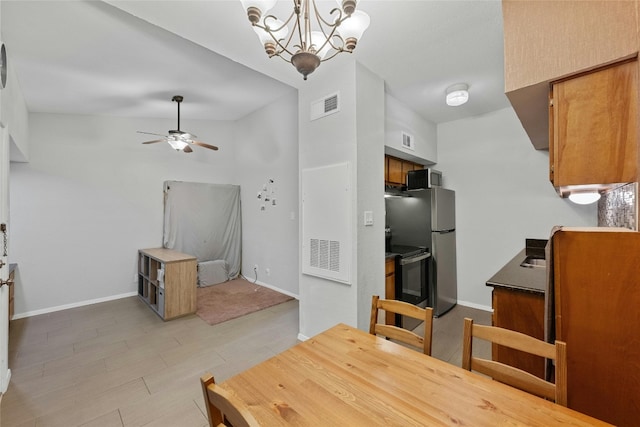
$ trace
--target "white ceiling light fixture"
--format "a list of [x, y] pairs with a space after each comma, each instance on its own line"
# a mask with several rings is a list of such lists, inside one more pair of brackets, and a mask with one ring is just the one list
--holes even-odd
[[292, 63], [305, 79], [323, 62], [342, 52], [353, 52], [364, 31], [369, 27], [370, 19], [366, 13], [356, 9], [356, 0], [336, 0], [339, 7], [331, 9], [327, 18], [322, 17], [314, 0], [294, 0], [292, 12], [286, 20], [282, 21], [272, 15], [267, 15], [268, 11], [275, 6], [276, 0], [240, 0], [252, 25], [269, 57], [279, 56], [284, 60]]
[[582, 192], [572, 193], [568, 196], [569, 200], [574, 203], [583, 205], [590, 204], [594, 203], [599, 200], [601, 196], [599, 192], [595, 191], [591, 192]]
[[465, 104], [469, 98], [468, 85], [464, 83], [460, 83], [451, 86], [446, 89], [446, 101], [447, 105], [452, 106], [459, 106]]

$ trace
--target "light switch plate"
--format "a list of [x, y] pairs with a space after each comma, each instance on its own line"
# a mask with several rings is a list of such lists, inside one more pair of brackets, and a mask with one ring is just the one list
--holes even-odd
[[371, 211], [364, 211], [364, 225], [367, 226], [372, 226], [374, 222], [373, 219], [373, 212]]

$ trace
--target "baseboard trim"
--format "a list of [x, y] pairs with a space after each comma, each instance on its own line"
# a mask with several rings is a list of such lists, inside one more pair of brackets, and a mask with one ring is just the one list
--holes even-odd
[[482, 305], [479, 304], [466, 301], [462, 301], [458, 300], [457, 304], [464, 306], [489, 312], [493, 312], [493, 310], [491, 307]]
[[7, 368], [6, 374], [5, 372], [4, 377], [2, 380], [2, 386], [0, 390], [0, 396], [6, 392], [8, 388], [10, 382], [11, 376], [11, 370]]
[[310, 338], [306, 336], [300, 333], [299, 333], [297, 337], [298, 340], [303, 342], [309, 339]]
[[98, 303], [110, 301], [124, 298], [138, 295], [137, 290], [132, 292], [126, 293], [100, 298], [89, 300], [58, 306], [37, 310], [14, 314], [12, 320], [19, 319], [44, 314], [55, 312], [68, 309], [90, 305]]
[[279, 288], [269, 284], [259, 281], [257, 281], [251, 280], [243, 276], [241, 276], [243, 279], [253, 284], [256, 284], [270, 289], [291, 297], [297, 300], [299, 300], [299, 295]]

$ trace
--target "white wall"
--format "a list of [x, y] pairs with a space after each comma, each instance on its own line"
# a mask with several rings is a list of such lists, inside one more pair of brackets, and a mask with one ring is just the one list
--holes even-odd
[[[340, 322], [363, 328], [368, 327], [371, 295], [384, 292], [384, 213], [383, 182], [384, 136], [383, 132], [384, 114], [384, 85], [382, 80], [354, 61], [347, 61], [335, 67], [334, 72], [314, 74], [299, 92], [300, 170], [349, 162], [350, 166], [350, 181], [353, 211], [350, 219], [352, 226], [351, 281], [349, 285], [304, 274], [300, 274], [300, 338], [312, 336]], [[340, 93], [340, 112], [315, 121], [309, 120], [309, 107], [312, 102], [336, 92]], [[363, 216], [365, 210], [373, 211], [374, 226], [364, 227]]]
[[[349, 162], [351, 175], [350, 185], [353, 205], [355, 207], [357, 182], [355, 177], [356, 161], [356, 106], [355, 83], [355, 61], [347, 61], [342, 64], [332, 64], [337, 71], [329, 73], [321, 69], [314, 73], [299, 91], [299, 170]], [[351, 274], [351, 285], [328, 280], [300, 273], [300, 338], [310, 337], [340, 322], [357, 326], [357, 257], [356, 230], [354, 226], [352, 235], [353, 243]], [[311, 122], [309, 115], [311, 102], [336, 92], [340, 93], [340, 112]], [[355, 211], [350, 221], [356, 223]], [[303, 236], [301, 220], [300, 236]]]
[[[10, 157], [11, 161], [26, 161], [29, 155], [28, 144], [28, 112], [20, 86], [13, 67], [9, 65], [6, 86], [1, 92], [0, 103], [0, 124], [5, 127], [9, 128], [11, 144], [10, 149]], [[7, 46], [7, 63], [11, 65], [11, 48]]]
[[457, 264], [458, 270], [458, 299], [463, 304], [479, 306], [489, 309], [491, 305], [491, 288], [484, 283], [524, 247], [526, 238], [547, 239], [553, 225], [592, 226], [597, 225], [596, 205], [580, 206], [558, 197], [548, 179], [548, 151], [535, 151], [512, 108], [508, 108], [488, 114], [438, 125], [438, 169], [443, 171], [445, 186], [456, 191]]
[[[245, 144], [260, 146], [260, 141], [238, 141], [234, 138], [237, 127], [250, 128], [250, 118], [241, 123], [183, 120], [183, 127], [199, 135], [202, 140], [221, 147], [218, 152], [196, 147], [191, 154], [173, 151], [166, 143], [142, 145], [145, 135], [136, 134], [136, 130], [162, 133], [169, 127], [165, 119], [132, 119], [74, 115], [30, 114], [30, 163], [11, 163], [11, 212], [12, 236], [10, 261], [19, 263], [18, 286], [15, 297], [15, 310], [18, 317], [101, 299], [107, 299], [136, 292], [136, 254], [138, 249], [162, 246], [163, 196], [163, 181], [168, 180], [238, 184], [246, 169], [236, 160], [238, 146]], [[292, 244], [286, 239], [264, 242], [260, 240], [263, 236], [252, 233], [244, 235], [245, 246], [267, 247], [274, 253], [289, 251]], [[298, 277], [290, 271], [289, 260], [276, 260], [284, 265], [272, 264], [275, 279], [281, 274], [291, 292], [295, 294], [295, 288], [289, 285]], [[279, 197], [286, 209], [297, 205], [297, 188], [284, 185]], [[291, 167], [293, 153], [270, 159], [268, 172]], [[276, 134], [280, 143], [289, 143], [295, 130], [290, 129]], [[280, 102], [277, 110], [291, 113], [293, 96]], [[263, 129], [262, 141], [271, 139], [274, 129]], [[251, 225], [258, 217], [250, 213], [246, 219]], [[253, 137], [243, 130], [237, 132], [244, 138]], [[248, 155], [244, 153], [239, 155], [246, 162]], [[254, 192], [253, 184], [248, 184], [250, 193]], [[264, 113], [255, 112], [260, 121]]]
[[[407, 106], [388, 93], [385, 96], [385, 153], [422, 164], [431, 164], [438, 162], [437, 141], [437, 126], [421, 117]], [[406, 132], [413, 136], [415, 145], [415, 149], [411, 150], [402, 146], [402, 132]]]
[[[242, 267], [243, 275], [250, 281], [255, 281], [254, 268], [255, 263], [259, 266], [258, 283], [277, 288], [282, 292], [297, 297], [299, 292], [298, 279], [298, 105], [297, 93], [294, 89], [290, 93], [271, 105], [255, 112], [237, 122], [234, 139], [236, 147], [237, 183], [241, 185], [243, 240]], [[273, 179], [277, 206], [267, 205], [264, 211], [260, 210], [261, 201], [257, 200], [257, 194], [268, 179]], [[265, 270], [270, 269], [270, 275]]]
[[[356, 69], [356, 93], [357, 169], [357, 214], [358, 278], [357, 326], [361, 329], [367, 330], [370, 322], [371, 298], [374, 294], [384, 296], [385, 271], [384, 266], [384, 227], [385, 223], [384, 182], [384, 172], [385, 102], [384, 81], [379, 77], [358, 63]], [[374, 226], [364, 226], [364, 211], [371, 211], [374, 215]]]

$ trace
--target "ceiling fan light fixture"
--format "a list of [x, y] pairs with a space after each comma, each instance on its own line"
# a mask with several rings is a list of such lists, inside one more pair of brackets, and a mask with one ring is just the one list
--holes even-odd
[[181, 151], [188, 145], [188, 142], [179, 137], [170, 137], [166, 140], [171, 146], [173, 148], [176, 150]]
[[180, 103], [184, 100], [183, 96], [177, 95], [172, 97], [172, 101], [177, 103], [177, 130], [168, 130], [168, 135], [163, 135], [154, 133], [138, 131], [138, 133], [156, 135], [164, 138], [144, 142], [141, 144], [151, 144], [165, 141], [170, 144], [170, 146], [176, 150], [185, 152], [186, 153], [190, 153], [193, 151], [190, 145], [196, 145], [216, 151], [219, 147], [195, 140], [197, 136], [191, 133], [180, 130]]
[[469, 97], [468, 86], [466, 83], [460, 83], [451, 86], [446, 89], [446, 101], [447, 105], [452, 106], [459, 106], [464, 104], [468, 101]]
[[323, 16], [318, 9], [315, 0], [293, 0], [293, 10], [283, 22], [273, 15], [267, 13], [275, 4], [275, 0], [240, 0], [249, 20], [269, 57], [277, 56], [294, 65], [303, 76], [304, 80], [324, 61], [328, 60], [343, 52], [351, 53], [370, 24], [370, 18], [366, 13], [356, 9], [357, 0], [336, 0], [339, 7], [331, 9], [329, 16]]

